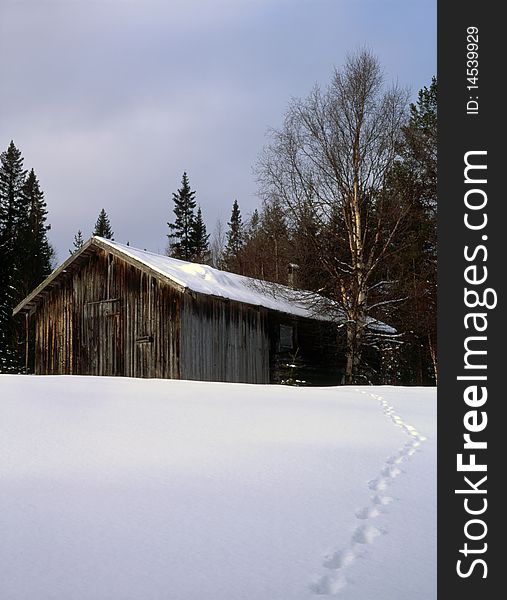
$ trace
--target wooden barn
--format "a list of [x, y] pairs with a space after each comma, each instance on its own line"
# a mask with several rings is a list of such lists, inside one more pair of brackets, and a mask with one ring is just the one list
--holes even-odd
[[140, 250], [95, 236], [57, 269], [13, 311], [25, 316], [27, 365], [35, 374], [64, 374], [99, 375], [261, 383], [280, 382], [289, 377], [319, 385], [340, 383], [342, 377], [343, 355], [337, 348], [336, 329], [325, 315], [313, 315], [303, 292], [221, 271], [208, 266], [186, 262]]

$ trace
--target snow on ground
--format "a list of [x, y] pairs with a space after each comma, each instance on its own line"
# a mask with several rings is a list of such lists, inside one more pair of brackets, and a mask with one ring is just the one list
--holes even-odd
[[436, 389], [381, 387], [308, 388], [112, 378], [0, 376], [0, 598], [15, 600], [313, 600], [334, 596], [344, 600], [431, 600], [436, 598]]

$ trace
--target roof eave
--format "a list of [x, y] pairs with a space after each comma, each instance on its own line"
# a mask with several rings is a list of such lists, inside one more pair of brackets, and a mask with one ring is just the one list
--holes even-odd
[[45, 289], [53, 283], [56, 278], [81, 256], [86, 253], [88, 250], [95, 242], [94, 238], [90, 238], [79, 250], [74, 253], [56, 269], [23, 300], [15, 307], [12, 314], [14, 316], [20, 312], [32, 312], [37, 304], [36, 299]]

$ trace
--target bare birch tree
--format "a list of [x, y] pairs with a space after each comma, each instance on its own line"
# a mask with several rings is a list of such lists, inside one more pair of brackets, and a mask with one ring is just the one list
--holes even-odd
[[387, 88], [379, 61], [369, 51], [363, 50], [348, 57], [342, 69], [336, 69], [327, 89], [314, 88], [307, 99], [291, 101], [281, 129], [270, 131], [270, 141], [259, 159], [257, 170], [262, 195], [266, 198], [276, 197], [282, 202], [294, 224], [301, 227], [309, 215], [323, 225], [318, 235], [309, 236], [317, 259], [329, 277], [329, 286], [326, 293], [340, 304], [346, 316], [346, 384], [355, 382], [360, 371], [361, 355], [370, 321], [368, 314], [374, 307], [370, 302], [373, 287], [379, 285], [374, 276], [390, 252], [395, 239], [401, 232], [407, 208], [397, 204], [396, 199], [385, 193], [385, 181], [397, 157], [402, 128], [406, 120], [408, 93], [396, 86]]
[[223, 268], [224, 255], [226, 242], [226, 230], [222, 221], [218, 219], [215, 226], [210, 243], [211, 263], [214, 268]]

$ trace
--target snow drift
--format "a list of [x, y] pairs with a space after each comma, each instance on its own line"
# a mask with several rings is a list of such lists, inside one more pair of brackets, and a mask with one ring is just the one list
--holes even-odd
[[112, 378], [0, 376], [0, 473], [2, 481], [0, 508], [0, 597], [12, 600], [247, 600], [294, 600], [336, 596], [345, 600], [436, 599], [436, 394], [434, 389], [381, 387], [306, 388]]

